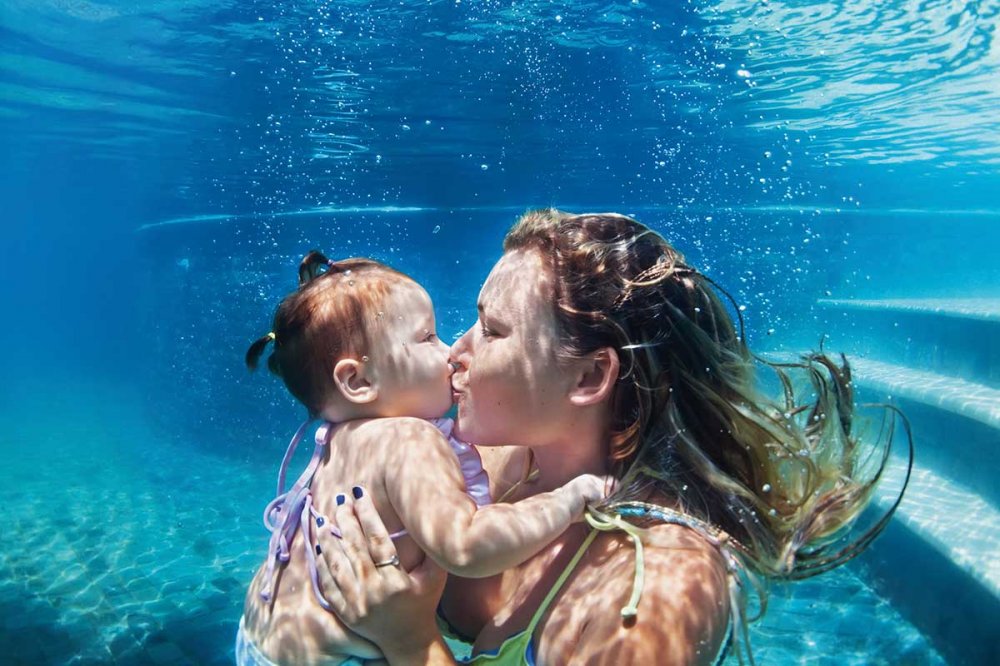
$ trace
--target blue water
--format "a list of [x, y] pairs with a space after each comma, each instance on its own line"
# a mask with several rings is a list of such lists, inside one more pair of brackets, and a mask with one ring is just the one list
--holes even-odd
[[858, 562], [813, 581], [775, 590], [771, 611], [753, 630], [754, 652], [763, 664], [966, 664], [998, 661], [992, 632], [1000, 628], [1000, 511], [992, 481], [1000, 467], [1000, 86], [996, 1], [867, 3], [440, 0], [274, 2], [7, 0], [0, 5], [0, 313], [0, 492], [9, 522], [0, 564], [0, 657], [6, 663], [227, 663], [245, 586], [264, 549], [259, 512], [269, 498], [280, 450], [300, 413], [274, 380], [245, 373], [241, 360], [248, 342], [265, 332], [276, 301], [294, 285], [297, 260], [313, 246], [335, 255], [372, 255], [415, 275], [434, 297], [444, 339], [452, 339], [473, 320], [475, 293], [497, 255], [505, 228], [527, 207], [625, 211], [663, 233], [743, 304], [749, 340], [759, 350], [788, 353], [823, 344], [871, 362], [858, 377], [867, 398], [894, 398], [914, 419], [921, 479], [882, 542]]

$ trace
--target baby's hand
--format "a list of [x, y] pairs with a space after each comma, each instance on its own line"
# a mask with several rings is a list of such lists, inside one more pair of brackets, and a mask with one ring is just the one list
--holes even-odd
[[610, 475], [606, 476], [599, 476], [591, 474], [584, 474], [573, 479], [570, 483], [579, 494], [583, 501], [577, 519], [581, 519], [585, 506], [591, 504], [596, 503], [601, 501], [610, 494], [614, 486], [615, 480]]

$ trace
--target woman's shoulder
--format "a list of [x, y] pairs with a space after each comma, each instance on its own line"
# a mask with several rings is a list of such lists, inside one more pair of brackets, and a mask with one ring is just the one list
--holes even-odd
[[[562, 610], [554, 612], [548, 624], [555, 630], [547, 637], [555, 651], [544, 663], [592, 659], [601, 662], [599, 657], [615, 655], [615, 661], [622, 663], [712, 664], [727, 634], [729, 611], [729, 591], [725, 564], [719, 551], [697, 532], [679, 525], [661, 524], [645, 530], [643, 535], [642, 574], [637, 573], [637, 553], [630, 539], [621, 532], [604, 533], [589, 550], [577, 574], [558, 603]], [[625, 618], [620, 611], [629, 604], [637, 581], [642, 588], [635, 618]]]

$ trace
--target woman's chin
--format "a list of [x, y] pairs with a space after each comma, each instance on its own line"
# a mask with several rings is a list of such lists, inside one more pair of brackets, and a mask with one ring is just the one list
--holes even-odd
[[454, 422], [453, 433], [460, 441], [471, 442], [471, 436], [474, 430], [469, 427], [467, 415], [464, 419], [461, 403], [456, 403], [452, 411], [454, 412]]

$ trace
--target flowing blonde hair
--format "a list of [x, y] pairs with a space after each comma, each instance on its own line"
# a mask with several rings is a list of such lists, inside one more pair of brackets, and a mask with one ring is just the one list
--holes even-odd
[[[801, 579], [827, 570], [855, 556], [882, 530], [895, 507], [859, 538], [838, 540], [866, 507], [887, 460], [895, 418], [888, 418], [876, 442], [865, 443], [856, 431], [850, 366], [843, 356], [839, 364], [823, 353], [813, 353], [788, 363], [767, 362], [752, 354], [745, 343], [742, 318], [734, 304], [738, 329], [719, 294], [733, 300], [656, 233], [631, 218], [616, 214], [571, 214], [551, 209], [526, 212], [504, 238], [504, 251], [535, 250], [542, 254], [554, 279], [554, 301], [563, 354], [575, 358], [609, 346], [618, 353], [622, 365], [611, 403], [610, 467], [620, 484], [605, 506], [658, 494], [677, 499], [677, 509], [720, 528], [738, 542], [745, 566], [766, 579]], [[756, 386], [755, 365], [775, 370], [783, 393], [779, 400], [766, 400]], [[804, 375], [806, 391], [792, 381], [795, 372]], [[760, 617], [767, 593], [761, 590]]]

